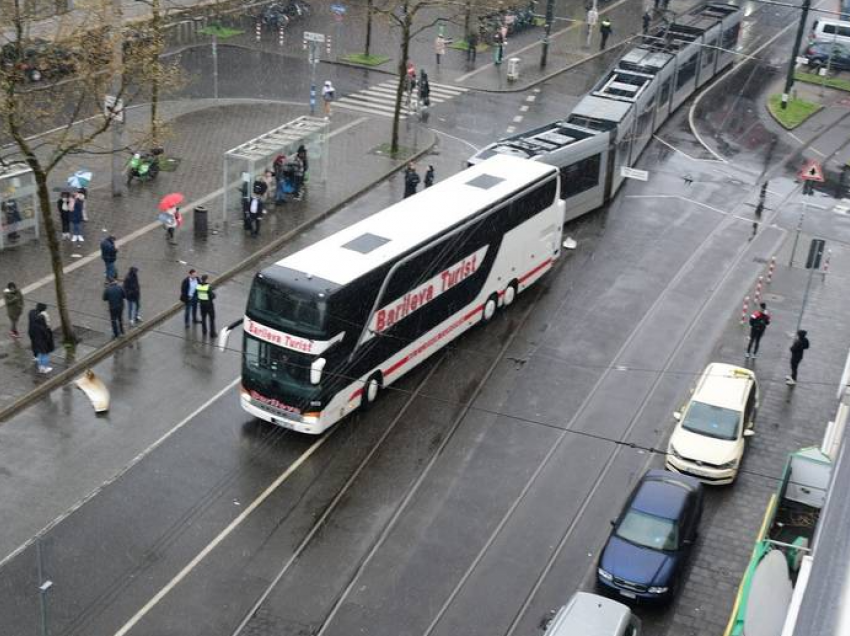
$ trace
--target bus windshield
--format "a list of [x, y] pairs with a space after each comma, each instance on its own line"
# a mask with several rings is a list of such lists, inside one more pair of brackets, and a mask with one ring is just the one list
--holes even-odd
[[271, 281], [258, 277], [254, 281], [249, 298], [247, 312], [249, 316], [268, 326], [299, 335], [320, 336], [325, 332], [326, 304], [323, 299], [280, 286]]
[[266, 374], [277, 382], [289, 387], [296, 386], [310, 386], [310, 366], [314, 358], [306, 354], [286, 349], [246, 335], [244, 346], [244, 362], [247, 369], [256, 373], [263, 378]]

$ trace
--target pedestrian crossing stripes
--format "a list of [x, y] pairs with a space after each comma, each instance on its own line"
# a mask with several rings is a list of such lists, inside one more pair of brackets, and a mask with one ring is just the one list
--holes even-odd
[[[397, 87], [397, 80], [389, 80], [379, 84], [353, 93], [340, 98], [334, 102], [334, 106], [347, 109], [392, 118], [394, 113]], [[441, 104], [468, 91], [469, 89], [430, 82], [430, 102], [432, 106]], [[418, 108], [418, 91], [415, 91], [412, 101], [409, 105], [407, 94], [403, 95], [400, 118], [404, 119], [416, 113]]]

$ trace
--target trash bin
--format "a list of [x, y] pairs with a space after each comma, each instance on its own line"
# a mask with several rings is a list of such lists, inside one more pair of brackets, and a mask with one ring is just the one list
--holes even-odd
[[208, 211], [206, 207], [202, 206], [198, 206], [193, 209], [193, 218], [194, 236], [198, 238], [206, 238], [208, 231]]
[[514, 57], [509, 59], [508, 63], [507, 72], [507, 80], [512, 81], [517, 81], [519, 78], [520, 69], [520, 64], [521, 58]]

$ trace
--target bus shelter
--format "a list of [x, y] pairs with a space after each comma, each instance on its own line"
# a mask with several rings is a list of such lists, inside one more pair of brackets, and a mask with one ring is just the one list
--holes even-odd
[[39, 238], [39, 219], [35, 180], [33, 172], [24, 164], [18, 163], [7, 165], [0, 165], [0, 250], [19, 244], [22, 240], [28, 236], [35, 239]]
[[302, 116], [226, 152], [224, 159], [224, 192], [222, 214], [222, 220], [226, 224], [230, 214], [238, 211], [241, 219], [241, 203], [243, 187], [249, 189], [254, 180], [262, 176], [266, 170], [271, 170], [275, 158], [280, 155], [294, 156], [299, 146], [304, 145], [306, 149], [309, 163], [308, 179], [310, 184], [316, 181], [325, 181], [327, 172], [329, 132], [330, 122], [325, 119], [307, 116]]

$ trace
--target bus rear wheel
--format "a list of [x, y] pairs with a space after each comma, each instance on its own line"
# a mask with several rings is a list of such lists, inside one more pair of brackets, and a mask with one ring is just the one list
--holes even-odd
[[504, 307], [508, 307], [513, 304], [517, 294], [517, 281], [514, 280], [508, 285], [504, 291], [502, 301]]
[[498, 306], [498, 295], [494, 293], [485, 301], [482, 312], [482, 321], [487, 322], [491, 320], [495, 314]]
[[362, 409], [368, 409], [375, 402], [383, 386], [381, 374], [375, 373], [367, 380], [363, 388]]

